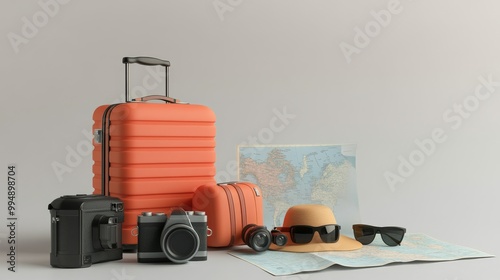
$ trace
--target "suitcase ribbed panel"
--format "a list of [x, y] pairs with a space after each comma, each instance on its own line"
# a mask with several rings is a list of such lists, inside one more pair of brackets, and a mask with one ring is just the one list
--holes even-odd
[[[127, 205], [127, 209], [135, 209], [142, 210], [146, 209], [151, 208], [152, 205], [162, 205], [163, 207], [170, 206], [169, 207], [186, 205], [190, 207], [191, 203], [192, 197], [194, 193], [177, 193], [179, 194], [155, 195], [129, 196], [120, 196], [122, 201]], [[111, 193], [111, 197], [116, 194]], [[189, 210], [188, 208], [184, 210]]]
[[152, 148], [145, 150], [133, 149], [117, 151], [112, 148], [109, 154], [109, 160], [111, 164], [116, 163], [120, 164], [122, 166], [127, 165], [156, 164], [160, 164], [164, 163], [169, 164], [181, 163], [179, 164], [192, 163], [205, 163], [210, 166], [215, 158], [215, 151], [211, 150], [195, 150], [189, 149], [177, 150], [173, 149], [169, 150], [165, 150], [162, 148]]
[[138, 136], [132, 137], [124, 137], [114, 136], [114, 141], [110, 144], [111, 148], [130, 148], [153, 147], [161, 147], [165, 146], [175, 148], [173, 147], [181, 148], [186, 147], [195, 148], [199, 147], [200, 148], [215, 146], [215, 141], [213, 138], [203, 137], [172, 137], [174, 136], [166, 137], [158, 137], [152, 136], [142, 137]]
[[[182, 177], [189, 176], [194, 177], [198, 176], [203, 177], [214, 173], [214, 168], [205, 164], [175, 164], [145, 164], [133, 166], [127, 165], [120, 166], [117, 163], [114, 167], [110, 168], [110, 176], [117, 177], [135, 179], [145, 178], [166, 177]], [[100, 173], [100, 166], [95, 165], [93, 168], [93, 173]]]
[[[109, 195], [118, 197], [124, 201], [125, 209], [125, 220], [124, 225], [135, 225], [137, 221], [137, 216], [145, 211], [166, 211], [171, 207], [180, 206], [191, 210], [191, 201], [193, 194], [200, 185], [215, 183], [215, 137], [216, 133], [214, 113], [207, 107], [201, 105], [130, 102], [118, 105], [112, 109], [110, 117], [109, 136]], [[93, 169], [94, 176], [93, 181], [94, 193], [101, 193], [101, 159], [102, 155], [101, 144], [94, 143], [93, 158], [94, 162]], [[102, 116], [108, 105], [96, 108], [93, 118], [94, 122], [93, 129], [102, 129]], [[136, 237], [130, 235], [130, 229], [124, 227], [123, 244], [136, 244]]]
[[[128, 180], [123, 180], [115, 179], [109, 184], [110, 192], [119, 195], [143, 195], [166, 194], [188, 192], [193, 192], [200, 186], [204, 184], [208, 181], [213, 181], [213, 177], [206, 176], [208, 177], [200, 177], [200, 179], [196, 180], [192, 178], [184, 178], [180, 179], [170, 178], [157, 179], [153, 178], [148, 179]], [[94, 175], [93, 182], [93, 186], [100, 186], [101, 183], [100, 176]], [[94, 187], [96, 195], [101, 193], [100, 187]]]

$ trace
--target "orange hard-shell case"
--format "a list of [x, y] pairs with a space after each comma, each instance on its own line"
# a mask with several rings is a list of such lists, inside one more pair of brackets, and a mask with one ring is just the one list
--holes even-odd
[[207, 216], [207, 223], [208, 227], [211, 231], [211, 235], [207, 237], [207, 245], [210, 247], [224, 247], [236, 245], [243, 245], [242, 232], [243, 228], [249, 224], [263, 225], [263, 213], [262, 194], [260, 188], [255, 184], [248, 182], [228, 182], [230, 183], [209, 184], [199, 187], [195, 192], [192, 202], [193, 210], [198, 211], [204, 211]]
[[[157, 103], [138, 101], [99, 106], [93, 113], [94, 146], [93, 155], [93, 182], [94, 194], [101, 194], [120, 198], [124, 203], [125, 218], [122, 227], [122, 240], [124, 247], [137, 245], [137, 216], [144, 212], [168, 212], [171, 207], [182, 207], [186, 210], [191, 210], [193, 194], [200, 185], [215, 184], [215, 138], [216, 134], [215, 115], [211, 109], [202, 105], [180, 103], [174, 99], [163, 96], [153, 96], [149, 99], [158, 99], [169, 102]], [[142, 57], [138, 61], [128, 62], [149, 65], [141, 62]], [[166, 62], [152, 59], [145, 62]], [[138, 100], [148, 100], [144, 97]]]

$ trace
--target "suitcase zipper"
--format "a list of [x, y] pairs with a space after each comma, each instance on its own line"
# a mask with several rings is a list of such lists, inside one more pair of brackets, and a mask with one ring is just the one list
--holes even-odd
[[102, 134], [101, 141], [101, 181], [102, 195], [109, 196], [109, 138], [110, 118], [111, 112], [114, 108], [121, 104], [112, 104], [106, 108], [103, 114], [102, 120], [101, 133]]

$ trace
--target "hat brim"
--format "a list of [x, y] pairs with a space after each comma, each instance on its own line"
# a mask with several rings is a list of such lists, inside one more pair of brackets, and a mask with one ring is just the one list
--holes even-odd
[[362, 244], [356, 240], [351, 238], [344, 235], [340, 235], [339, 240], [334, 243], [325, 243], [320, 240], [316, 233], [313, 239], [310, 243], [304, 244], [297, 244], [292, 242], [288, 233], [282, 233], [287, 236], [288, 240], [287, 244], [284, 246], [278, 246], [272, 243], [269, 250], [292, 252], [311, 252], [334, 251], [343, 251], [356, 250], [361, 248]]

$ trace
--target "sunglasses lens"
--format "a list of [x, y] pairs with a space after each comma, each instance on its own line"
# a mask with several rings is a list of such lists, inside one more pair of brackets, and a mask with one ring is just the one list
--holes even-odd
[[339, 231], [335, 225], [325, 225], [324, 227], [319, 230], [319, 233], [321, 238], [323, 242], [328, 243], [333, 243], [338, 241], [339, 237]]
[[395, 246], [400, 244], [403, 238], [404, 234], [405, 233], [403, 229], [387, 227], [382, 229], [381, 233], [382, 239], [387, 245], [391, 246]]
[[364, 245], [370, 244], [373, 240], [377, 231], [373, 228], [368, 226], [355, 226], [357, 225], [353, 226], [354, 233], [356, 240], [363, 244]]
[[292, 226], [290, 229], [290, 233], [292, 241], [295, 243], [301, 244], [308, 243], [312, 240], [314, 233], [312, 227], [304, 226]]

